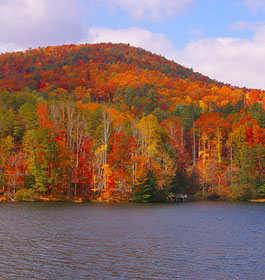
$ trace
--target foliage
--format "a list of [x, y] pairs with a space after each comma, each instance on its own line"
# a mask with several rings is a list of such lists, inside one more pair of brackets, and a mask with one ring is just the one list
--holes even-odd
[[1, 193], [16, 194], [23, 199], [23, 192], [37, 192], [43, 195], [61, 197], [81, 197], [85, 199], [98, 199], [103, 198], [107, 201], [129, 201], [141, 202], [162, 201], [170, 193], [180, 193], [197, 194], [204, 197], [216, 197], [240, 200], [264, 196], [265, 166], [265, 98], [265, 91], [242, 89], [222, 84], [173, 62], [139, 48], [135, 48], [128, 45], [107, 43], [107, 44], [57, 46], [0, 55], [0, 173]]
[[22, 189], [18, 191], [17, 191], [14, 197], [16, 201], [25, 202], [33, 202], [38, 200], [38, 196], [37, 192], [33, 189]]
[[154, 200], [156, 187], [157, 187], [157, 183], [152, 170], [148, 170], [146, 177], [146, 178], [143, 183], [139, 184], [140, 185], [135, 186], [131, 199], [134, 202], [139, 203], [146, 203], [151, 202]]
[[258, 187], [258, 193], [260, 197], [265, 198], [265, 183], [264, 183]]

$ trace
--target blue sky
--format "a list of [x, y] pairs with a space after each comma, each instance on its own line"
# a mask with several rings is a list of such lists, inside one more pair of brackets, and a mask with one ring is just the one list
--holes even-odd
[[42, 46], [74, 43], [121, 42], [144, 48], [153, 52], [164, 56], [210, 77], [234, 85], [265, 89], [265, 0], [0, 0], [0, 52], [20, 50]]
[[[245, 1], [205, 0], [190, 1], [191, 4], [186, 7], [183, 11], [171, 16], [161, 13], [160, 18], [154, 18], [150, 17], [150, 12], [146, 11], [140, 18], [136, 18], [128, 11], [122, 9], [118, 6], [112, 9], [107, 7], [103, 1], [94, 1], [93, 9], [94, 15], [92, 14], [82, 22], [88, 26], [100, 26], [115, 29], [127, 28], [134, 26], [152, 31], [154, 33], [162, 33], [172, 40], [177, 49], [184, 48], [188, 42], [194, 39], [198, 39], [198, 34], [202, 37], [219, 37], [236, 36], [240, 38], [250, 38], [251, 34], [250, 30], [233, 30], [231, 24], [241, 21], [248, 22], [265, 21], [265, 13], [261, 12], [250, 12], [249, 6], [243, 4]], [[82, 1], [83, 3], [88, 1]]]

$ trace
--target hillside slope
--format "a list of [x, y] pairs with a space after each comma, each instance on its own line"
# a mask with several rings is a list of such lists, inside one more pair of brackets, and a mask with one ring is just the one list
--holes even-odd
[[[74, 45], [42, 48], [20, 52], [6, 54], [0, 56], [0, 87], [17, 91], [23, 89], [23, 87], [28, 86], [32, 89], [46, 89], [60, 87], [68, 90], [72, 90], [78, 86], [89, 86], [89, 81], [94, 77], [90, 77], [90, 71], [97, 69], [106, 71], [115, 65], [120, 66], [114, 70], [119, 73], [128, 71], [137, 71], [150, 70], [159, 72], [173, 77], [195, 81], [213, 82], [209, 78], [168, 60], [160, 56], [151, 53], [139, 48], [130, 47], [129, 45], [108, 43], [110, 44], [80, 45]], [[73, 75], [75, 79], [73, 82]], [[16, 85], [14, 83], [15, 79]]]
[[264, 174], [265, 160], [265, 96], [264, 91], [241, 89], [222, 84], [164, 58], [141, 49], [122, 44], [107, 44], [50, 47], [0, 55], [0, 135], [1, 143], [0, 158], [2, 195], [20, 200], [34, 199], [41, 194], [50, 197], [77, 197], [104, 200], [130, 200], [138, 202], [161, 201], [170, 193], [187, 192], [194, 195], [238, 199], [257, 198], [265, 196]]

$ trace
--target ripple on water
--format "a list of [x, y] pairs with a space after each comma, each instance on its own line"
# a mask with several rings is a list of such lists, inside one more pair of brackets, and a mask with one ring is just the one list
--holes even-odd
[[257, 205], [241, 203], [222, 203], [202, 202], [200, 203], [142, 205], [138, 204], [120, 205], [76, 204], [66, 203], [0, 204], [0, 279], [142, 279], [265, 279], [264, 263], [265, 249], [264, 251], [265, 232], [264, 205]]

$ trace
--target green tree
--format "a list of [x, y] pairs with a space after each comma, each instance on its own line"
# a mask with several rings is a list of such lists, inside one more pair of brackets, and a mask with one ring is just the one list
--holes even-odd
[[9, 135], [13, 135], [14, 127], [16, 123], [16, 118], [15, 114], [11, 111], [5, 108], [1, 109], [0, 110], [0, 138], [5, 137]]
[[55, 137], [49, 132], [47, 128], [42, 128], [40, 129], [36, 129], [28, 130], [25, 135], [23, 139], [23, 143], [24, 149], [26, 153], [26, 161], [28, 166], [29, 174], [33, 176], [34, 180], [34, 184], [31, 186], [39, 192], [45, 192], [48, 190], [49, 186], [55, 184], [59, 177], [58, 154], [58, 150], [56, 146]]
[[146, 178], [143, 183], [140, 184], [134, 187], [133, 192], [133, 194], [131, 198], [132, 201], [138, 203], [149, 203], [154, 201], [155, 196], [157, 188], [156, 189], [157, 183], [156, 179], [152, 170], [148, 170]]
[[262, 105], [256, 102], [251, 106], [250, 110], [252, 117], [257, 120], [257, 121], [261, 128], [262, 126], [264, 129], [265, 125], [265, 112], [262, 107]]

